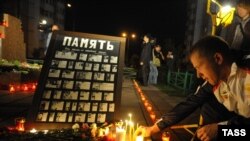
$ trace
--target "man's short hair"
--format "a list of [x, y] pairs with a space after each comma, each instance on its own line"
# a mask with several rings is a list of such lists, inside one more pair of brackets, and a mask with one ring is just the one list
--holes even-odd
[[200, 55], [209, 59], [212, 59], [215, 53], [221, 53], [223, 55], [224, 59], [229, 61], [231, 60], [229, 46], [226, 41], [221, 38], [222, 37], [216, 36], [207, 36], [205, 37], [204, 37], [198, 41], [191, 47], [190, 51], [190, 55], [194, 54], [193, 53], [198, 51]]

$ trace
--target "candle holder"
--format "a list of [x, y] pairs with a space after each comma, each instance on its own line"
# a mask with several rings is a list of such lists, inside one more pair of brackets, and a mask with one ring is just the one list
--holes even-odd
[[21, 132], [25, 131], [24, 125], [25, 123], [25, 118], [21, 117], [22, 118], [17, 118], [15, 119], [16, 129]]
[[170, 133], [166, 131], [165, 130], [162, 134], [162, 141], [170, 141], [171, 137]]

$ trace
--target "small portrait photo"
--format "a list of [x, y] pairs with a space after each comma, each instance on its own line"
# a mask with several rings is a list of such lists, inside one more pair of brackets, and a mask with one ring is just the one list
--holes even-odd
[[45, 99], [50, 99], [51, 97], [51, 92], [53, 91], [49, 90], [44, 90], [44, 92], [42, 98]]
[[96, 112], [98, 109], [98, 103], [96, 102], [94, 103], [92, 103], [92, 111]]
[[97, 116], [97, 123], [104, 123], [106, 120], [106, 114], [100, 114], [100, 112]]
[[91, 82], [81, 81], [76, 81], [75, 85], [75, 89], [80, 90], [90, 90], [90, 88]]
[[60, 61], [58, 60], [52, 60], [51, 65], [52, 68], [58, 68], [59, 64]]
[[112, 92], [104, 92], [104, 95], [103, 100], [106, 101], [114, 101], [114, 93]]
[[112, 65], [111, 72], [117, 72], [117, 65]]
[[66, 121], [67, 113], [62, 112], [58, 112], [57, 114], [56, 112], [56, 122], [65, 122]]
[[93, 80], [104, 81], [104, 79], [105, 73], [95, 72], [94, 75]]
[[77, 71], [76, 74], [76, 79], [80, 79], [91, 80], [92, 78], [92, 72], [91, 72]]
[[68, 61], [68, 67], [66, 68], [70, 69], [73, 69], [74, 67], [74, 61]]
[[91, 100], [100, 101], [102, 100], [102, 92], [92, 92], [91, 96]]
[[94, 123], [95, 122], [96, 114], [92, 113], [88, 113], [87, 120], [87, 122], [92, 123]]
[[75, 69], [78, 70], [83, 70], [84, 64], [84, 62], [76, 62], [75, 65]]
[[71, 102], [66, 102], [65, 107], [64, 111], [65, 110], [66, 111], [70, 111], [71, 106]]
[[70, 122], [73, 122], [73, 113], [69, 113], [68, 116], [68, 120], [66, 121]]
[[93, 91], [94, 90], [109, 91], [113, 91], [114, 89], [114, 83], [104, 83], [94, 82], [92, 86]]
[[47, 101], [41, 101], [40, 106], [40, 110], [49, 110], [49, 103], [51, 102]]
[[102, 112], [107, 112], [108, 110], [108, 103], [100, 103], [99, 106], [99, 111]]
[[43, 122], [47, 121], [47, 119], [48, 113], [46, 112], [39, 112], [37, 115], [36, 121], [40, 121]]
[[62, 78], [64, 78], [73, 79], [74, 77], [74, 75], [75, 71], [65, 70], [63, 70], [62, 73]]
[[58, 66], [58, 68], [66, 68], [67, 66], [67, 61], [60, 60]]
[[109, 56], [106, 56], [106, 54], [103, 58], [103, 62], [105, 63], [109, 63]]
[[118, 57], [116, 56], [111, 56], [110, 59], [110, 63], [116, 63], [117, 65], [118, 61]]
[[88, 61], [93, 62], [101, 62], [102, 58], [102, 55], [89, 54], [88, 59]]
[[55, 118], [55, 112], [50, 112], [49, 115], [49, 120], [47, 121], [51, 122], [54, 122]]
[[110, 72], [111, 68], [111, 65], [109, 64], [102, 64], [101, 67], [101, 71], [104, 72]]
[[60, 75], [60, 70], [56, 69], [50, 69], [49, 72], [48, 77], [53, 77], [58, 78]]
[[49, 79], [48, 79], [46, 83], [46, 86], [44, 87], [49, 88], [60, 88], [61, 84], [61, 80]]
[[90, 63], [85, 63], [85, 67], [84, 70], [92, 70], [92, 65], [94, 64]]
[[89, 100], [89, 98], [90, 92], [88, 91], [81, 91], [80, 94], [80, 98], [78, 99], [83, 100]]
[[77, 107], [77, 102], [72, 102], [72, 106], [71, 109], [72, 111], [76, 111]]
[[87, 56], [89, 55], [82, 53], [80, 53], [79, 58], [80, 59], [78, 60], [85, 61], [87, 60]]
[[55, 90], [53, 93], [53, 99], [61, 99], [61, 97], [62, 91], [58, 90]]
[[75, 116], [75, 122], [85, 122], [86, 114], [84, 113], [76, 113]]
[[114, 112], [115, 110], [115, 104], [113, 103], [109, 103], [109, 112]]
[[78, 102], [80, 103], [78, 104], [83, 106], [83, 111], [90, 111], [90, 102]]
[[65, 100], [77, 100], [78, 96], [78, 91], [63, 91], [63, 97], [61, 97]]
[[67, 89], [73, 89], [74, 81], [64, 80], [63, 83], [62, 88]]
[[101, 64], [98, 64], [94, 63], [93, 66], [93, 71], [99, 71], [100, 65]]
[[52, 101], [51, 104], [51, 110], [63, 111], [61, 110], [63, 110], [64, 102], [65, 101]]
[[109, 82], [113, 82], [115, 79], [115, 74], [107, 73], [105, 79], [105, 81]]

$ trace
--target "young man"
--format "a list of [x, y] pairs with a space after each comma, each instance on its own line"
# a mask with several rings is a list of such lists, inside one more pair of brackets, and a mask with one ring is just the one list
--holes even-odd
[[[207, 36], [196, 43], [193, 47], [190, 52], [190, 59], [192, 64], [196, 70], [198, 75], [207, 82], [214, 87], [213, 88], [214, 92], [209, 94], [214, 94], [218, 101], [224, 105], [228, 110], [233, 112], [238, 115], [230, 119], [223, 120], [208, 124], [202, 127], [197, 130], [197, 136], [201, 141], [208, 140], [212, 140], [216, 138], [218, 128], [218, 124], [250, 124], [250, 75], [249, 70], [245, 70], [237, 67], [237, 66], [233, 59], [228, 45], [225, 41], [218, 37], [214, 36]], [[152, 126], [143, 128], [140, 130], [144, 131], [145, 135], [148, 136], [161, 130], [163, 130], [163, 127], [167, 127], [169, 121], [164, 116], [162, 119]], [[210, 91], [206, 92], [206, 94]]]
[[[232, 111], [243, 117], [250, 118], [250, 75], [249, 70], [245, 70], [238, 67], [232, 58], [229, 48], [228, 44], [223, 40], [218, 37], [213, 36], [209, 36], [204, 38], [197, 42], [191, 50], [190, 59], [199, 76], [203, 79], [207, 81], [214, 86], [214, 93], [218, 101], [224, 105], [229, 111]], [[217, 124], [212, 124], [198, 129], [197, 135], [199, 139], [204, 140], [209, 139], [209, 140], [214, 138], [217, 132]]]

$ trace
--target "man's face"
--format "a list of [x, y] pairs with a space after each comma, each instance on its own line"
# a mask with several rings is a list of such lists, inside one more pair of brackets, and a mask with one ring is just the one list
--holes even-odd
[[237, 12], [239, 16], [239, 17], [244, 18], [248, 16], [249, 16], [249, 11], [245, 8], [242, 6], [238, 5], [237, 8]]
[[207, 59], [206, 57], [199, 55], [199, 54], [197, 51], [192, 54], [191, 55], [190, 59], [192, 64], [196, 70], [197, 71], [197, 75], [201, 77], [203, 79], [207, 81], [212, 85], [213, 85], [217, 84], [219, 80], [218, 78], [218, 74], [216, 70], [216, 67], [218, 67], [215, 62]]

